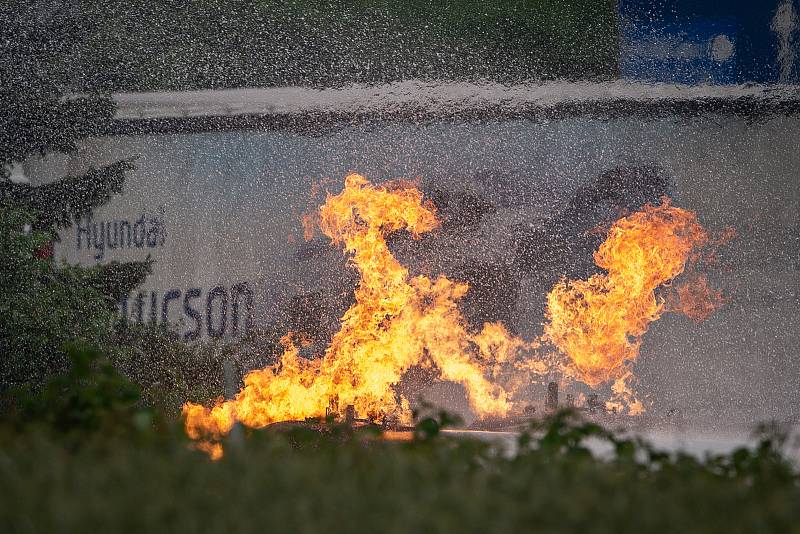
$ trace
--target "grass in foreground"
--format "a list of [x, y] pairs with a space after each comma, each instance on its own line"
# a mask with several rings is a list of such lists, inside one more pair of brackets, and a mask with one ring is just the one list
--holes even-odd
[[[332, 424], [246, 432], [225, 442], [225, 457], [214, 463], [187, 440], [179, 424], [142, 405], [138, 388], [119, 373], [102, 353], [88, 346], [76, 344], [65, 347], [73, 366], [38, 391], [19, 393], [0, 416], [0, 533], [73, 532], [414, 532], [683, 532], [800, 532], [800, 473], [782, 454], [786, 437], [776, 428], [763, 428], [756, 446], [701, 460], [687, 455], [663, 453], [640, 441], [624, 438], [562, 411], [521, 435], [514, 454], [486, 442], [449, 438], [439, 430], [451, 420], [445, 413], [419, 417], [412, 442], [383, 441], [378, 428], [353, 429]], [[609, 454], [597, 458], [586, 445], [588, 440], [604, 442]]]
[[[376, 440], [374, 435], [337, 428], [326, 434], [300, 429], [281, 434], [252, 430], [238, 446], [228, 442], [224, 459], [212, 463], [204, 454], [190, 449], [178, 429], [115, 435], [97, 433], [78, 441], [39, 427], [2, 435], [0, 454], [0, 526], [1, 532], [201, 532], [410, 532], [520, 532], [800, 532], [800, 490], [797, 471], [780, 455], [781, 436], [765, 433], [757, 447], [703, 460], [661, 453], [642, 443], [619, 438], [591, 424], [577, 422], [564, 412], [521, 437], [519, 451], [512, 457], [483, 442], [448, 439], [438, 433], [438, 420], [425, 419], [414, 441], [403, 443]], [[595, 458], [583, 444], [589, 438], [606, 440], [615, 452], [604, 459]]]

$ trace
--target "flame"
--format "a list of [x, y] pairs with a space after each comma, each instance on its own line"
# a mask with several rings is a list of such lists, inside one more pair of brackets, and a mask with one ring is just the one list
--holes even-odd
[[606, 410], [615, 413], [623, 413], [627, 407], [627, 415], [636, 416], [641, 415], [644, 411], [643, 403], [637, 398], [631, 383], [634, 379], [632, 371], [628, 370], [621, 376], [617, 378], [611, 386], [612, 396], [610, 400], [606, 401], [605, 406]]
[[435, 367], [441, 379], [461, 384], [465, 387], [471, 407], [480, 416], [504, 416], [512, 409], [508, 393], [488, 380], [494, 365], [513, 360], [528, 344], [511, 336], [502, 324], [488, 324], [478, 333], [468, 331], [456, 303], [468, 291], [468, 286], [443, 277], [411, 276], [392, 254], [384, 238], [392, 232], [406, 230], [416, 237], [439, 226], [432, 205], [423, 202], [422, 193], [408, 182], [394, 182], [376, 188], [359, 174], [346, 176], [344, 191], [328, 198], [318, 213], [320, 230], [336, 244], [342, 246], [361, 276], [355, 292], [355, 304], [342, 316], [340, 329], [321, 359], [303, 358], [289, 336], [284, 338], [285, 351], [277, 364], [245, 375], [243, 389], [231, 400], [218, 399], [212, 408], [186, 402], [183, 409], [187, 434], [194, 439], [218, 439], [229, 432], [236, 421], [251, 427], [263, 427], [274, 422], [324, 416], [329, 408], [342, 412], [351, 404], [360, 416], [373, 419], [396, 418], [401, 421], [410, 421], [410, 403], [394, 390], [404, 373], [414, 366]]
[[[693, 212], [672, 206], [666, 197], [660, 206], [649, 205], [611, 225], [606, 240], [593, 255], [597, 266], [607, 271], [584, 280], [561, 281], [548, 293], [545, 332], [541, 339], [559, 350], [542, 357], [535, 353], [541, 341], [527, 342], [514, 336], [501, 323], [487, 323], [477, 332], [468, 329], [457, 305], [469, 286], [443, 277], [413, 276], [392, 254], [385, 239], [392, 232], [407, 231], [415, 238], [440, 226], [433, 205], [425, 202], [415, 182], [397, 181], [375, 187], [361, 175], [347, 175], [342, 193], [328, 196], [319, 210], [303, 218], [307, 232], [313, 223], [348, 255], [360, 276], [353, 305], [342, 315], [340, 328], [320, 359], [301, 357], [298, 336], [289, 332], [281, 341], [285, 350], [276, 364], [246, 374], [243, 387], [232, 400], [217, 399], [211, 408], [188, 402], [183, 407], [186, 433], [216, 460], [224, 454], [219, 441], [238, 422], [257, 429], [279, 421], [296, 421], [334, 413], [345, 414], [351, 405], [361, 418], [411, 422], [410, 402], [396, 387], [410, 368], [422, 367], [434, 370], [439, 379], [463, 385], [472, 409], [480, 417], [505, 417], [514, 408], [511, 398], [516, 388], [531, 383], [532, 377], [558, 372], [564, 381], [578, 380], [592, 387], [611, 382], [612, 397], [605, 403], [608, 411], [637, 415], [645, 409], [633, 390], [635, 379], [630, 366], [637, 358], [641, 339], [651, 323], [667, 310], [667, 302], [655, 292], [680, 274], [710, 239]], [[704, 276], [695, 276], [685, 285], [677, 285], [669, 310], [682, 311], [694, 319], [704, 318], [722, 301], [719, 292], [709, 289]]]
[[545, 337], [569, 358], [569, 366], [578, 379], [593, 387], [606, 382], [614, 382], [612, 403], [625, 403], [631, 413], [641, 412], [641, 403], [636, 400], [628, 382], [632, 376], [628, 365], [638, 357], [641, 338], [651, 323], [659, 318], [665, 307], [664, 299], [655, 294], [656, 289], [682, 273], [691, 254], [706, 243], [708, 236], [693, 212], [672, 206], [665, 197], [660, 206], [646, 205], [643, 210], [618, 220], [610, 229], [607, 238], [594, 254], [595, 264], [608, 273], [592, 275], [588, 280], [560, 281], [548, 295]]
[[675, 286], [675, 290], [669, 301], [669, 310], [682, 313], [698, 323], [704, 321], [727, 301], [720, 290], [710, 287], [706, 274], [697, 274]]

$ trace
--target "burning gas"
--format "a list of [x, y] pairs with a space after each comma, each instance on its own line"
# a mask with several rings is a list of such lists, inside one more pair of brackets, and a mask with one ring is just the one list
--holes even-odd
[[530, 343], [511, 335], [501, 323], [486, 323], [479, 332], [469, 329], [456, 304], [468, 292], [468, 285], [443, 277], [411, 276], [392, 254], [386, 242], [387, 235], [403, 229], [415, 237], [438, 228], [434, 206], [423, 201], [422, 193], [409, 182], [392, 182], [375, 187], [359, 174], [347, 175], [343, 192], [329, 196], [314, 218], [322, 232], [347, 253], [360, 276], [353, 305], [342, 315], [341, 327], [320, 359], [303, 358], [291, 334], [282, 339], [286, 351], [275, 365], [246, 374], [242, 390], [231, 400], [218, 399], [212, 408], [187, 402], [183, 408], [187, 433], [192, 439], [207, 440], [202, 447], [217, 458], [222, 452], [216, 441], [229, 432], [237, 421], [249, 427], [262, 427], [277, 422], [342, 413], [351, 405], [362, 418], [411, 422], [410, 403], [396, 388], [405, 373], [416, 365], [434, 370], [441, 380], [463, 384], [472, 409], [479, 417], [508, 415], [513, 409], [513, 388], [500, 386], [502, 370], [509, 367], [529, 377], [558, 369], [593, 387], [613, 380], [614, 408], [627, 406], [630, 414], [642, 411], [629, 384], [633, 376], [629, 365], [637, 358], [640, 338], [664, 310], [664, 300], [655, 295], [656, 288], [681, 274], [691, 253], [704, 244], [708, 237], [692, 212], [671, 206], [666, 198], [660, 207], [649, 206], [616, 222], [594, 259], [606, 272], [582, 281], [561, 281], [548, 296], [548, 320], [543, 338], [561, 351], [558, 364], [537, 355], [538, 340]]
[[592, 275], [588, 280], [560, 281], [548, 295], [547, 308], [548, 321], [545, 327], [545, 337], [570, 359], [570, 367], [580, 381], [592, 386], [614, 380], [614, 395], [626, 401], [633, 413], [641, 411], [641, 406], [635, 399], [626, 382], [632, 375], [628, 366], [638, 356], [641, 337], [652, 322], [658, 319], [664, 310], [664, 299], [656, 296], [656, 288], [682, 274], [691, 253], [704, 245], [709, 237], [692, 212], [672, 206], [666, 198], [660, 206], [645, 206], [643, 210], [621, 219], [610, 228], [607, 238], [594, 255], [595, 263], [608, 273]]
[[410, 421], [411, 413], [408, 400], [398, 395], [394, 388], [407, 370], [416, 365], [435, 368], [441, 379], [462, 384], [466, 389], [472, 409], [479, 415], [506, 415], [511, 407], [507, 392], [487, 379], [491, 365], [513, 359], [527, 344], [511, 337], [501, 324], [488, 324], [478, 333], [469, 332], [456, 304], [468, 289], [466, 284], [451, 281], [443, 276], [433, 279], [423, 276], [412, 277], [390, 252], [385, 237], [392, 232], [405, 229], [414, 236], [433, 230], [438, 225], [433, 206], [423, 203], [421, 193], [407, 183], [397, 182], [375, 187], [359, 174], [347, 176], [344, 189], [339, 195], [329, 196], [319, 212], [319, 227], [334, 243], [342, 245], [360, 274], [360, 282], [355, 292], [355, 303], [341, 318], [341, 327], [322, 358], [310, 360], [302, 357], [288, 336], [284, 340], [286, 349], [278, 364], [248, 374], [244, 380], [244, 387], [233, 400], [218, 402], [210, 409], [188, 402], [183, 409], [187, 432], [193, 438], [217, 438], [229, 432], [235, 421], [254, 427], [262, 427], [274, 422], [326, 416], [326, 410], [342, 411], [351, 404], [360, 416], [373, 419], [396, 418], [401, 421]]

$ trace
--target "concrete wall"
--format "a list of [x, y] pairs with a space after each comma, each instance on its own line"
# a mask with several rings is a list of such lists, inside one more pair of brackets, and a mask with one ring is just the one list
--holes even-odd
[[[472, 317], [506, 319], [523, 337], [540, 334], [544, 296], [552, 283], [554, 273], [520, 268], [519, 242], [562, 212], [577, 190], [613, 168], [650, 168], [664, 176], [676, 204], [696, 211], [709, 229], [735, 228], [739, 237], [723, 251], [712, 280], [726, 291], [730, 303], [701, 325], [677, 315], [666, 315], [647, 332], [636, 369], [640, 391], [662, 409], [674, 408], [711, 417], [722, 412], [739, 419], [796, 418], [799, 414], [800, 338], [799, 300], [800, 115], [774, 114], [756, 118], [712, 111], [699, 116], [597, 117], [591, 113], [548, 120], [508, 117], [483, 120], [431, 120], [421, 124], [404, 121], [343, 125], [321, 132], [300, 133], [291, 129], [207, 131], [116, 135], [88, 140], [75, 157], [52, 157], [26, 165], [33, 182], [133, 155], [138, 158], [122, 194], [82, 223], [62, 233], [56, 257], [86, 265], [113, 260], [156, 259], [153, 276], [124, 306], [130, 320], [162, 321], [162, 315], [189, 339], [240, 335], [250, 327], [282, 328], [306, 313], [323, 337], [334, 330], [356, 279], [341, 252], [319, 236], [305, 243], [300, 218], [325, 199], [311, 197], [312, 184], [325, 180], [327, 189], [337, 193], [347, 172], [356, 171], [377, 182], [392, 178], [420, 178], [425, 193], [450, 198], [452, 224], [418, 242], [399, 238], [393, 244], [399, 257], [416, 272], [444, 272], [456, 278], [478, 265], [477, 281], [496, 279], [503, 302], [471, 302]], [[577, 248], [573, 253], [590, 262], [591, 251]], [[106, 227], [104, 244], [98, 235]]]

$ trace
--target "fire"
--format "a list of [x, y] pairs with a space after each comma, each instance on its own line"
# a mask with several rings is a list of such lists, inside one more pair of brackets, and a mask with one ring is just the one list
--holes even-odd
[[721, 291], [709, 286], [708, 279], [705, 274], [697, 274], [675, 286], [675, 291], [668, 302], [670, 311], [681, 312], [698, 323], [703, 322], [722, 305], [725, 301]]
[[632, 375], [628, 365], [637, 359], [641, 338], [651, 323], [660, 317], [665, 307], [664, 299], [656, 295], [656, 289], [681, 274], [691, 254], [707, 242], [708, 236], [693, 212], [675, 207], [665, 198], [660, 206], [647, 206], [641, 211], [619, 220], [610, 229], [607, 238], [594, 254], [595, 263], [608, 273], [592, 275], [588, 280], [560, 281], [548, 295], [545, 337], [569, 358], [571, 369], [578, 379], [593, 387], [613, 381], [614, 402], [621, 402], [629, 407], [629, 412], [641, 412], [641, 404], [635, 398], [629, 384]]
[[[296, 336], [290, 333], [283, 338], [284, 353], [276, 364], [246, 374], [242, 390], [231, 400], [218, 399], [211, 408], [188, 402], [182, 407], [187, 434], [215, 459], [223, 455], [219, 439], [230, 431], [236, 422], [257, 428], [281, 421], [297, 421], [333, 413], [344, 414], [351, 405], [362, 419], [411, 421], [410, 402], [397, 389], [405, 373], [416, 366], [434, 370], [439, 379], [463, 385], [472, 409], [480, 417], [505, 417], [513, 408], [513, 391], [539, 374], [559, 373], [567, 380], [577, 379], [593, 388], [610, 383], [613, 395], [605, 409], [637, 415], [645, 409], [633, 391], [634, 376], [630, 366], [637, 359], [641, 339], [650, 324], [667, 311], [666, 300], [656, 294], [658, 288], [679, 276], [709, 238], [694, 213], [671, 205], [668, 199], [619, 220], [610, 228], [606, 240], [593, 255], [597, 266], [607, 271], [584, 280], [562, 281], [555, 285], [547, 298], [547, 321], [543, 338], [529, 343], [512, 335], [502, 323], [487, 323], [477, 332], [468, 327], [457, 306], [469, 286], [444, 277], [413, 276], [391, 253], [385, 238], [393, 232], [406, 231], [416, 238], [439, 227], [434, 206], [424, 201], [415, 183], [397, 181], [375, 187], [361, 175], [347, 175], [342, 193], [329, 195], [318, 211], [304, 218], [307, 232], [312, 221], [334, 244], [342, 247], [360, 276], [353, 305], [342, 315], [340, 328], [320, 359], [301, 357]], [[677, 286], [677, 303], [669, 306], [696, 319], [705, 318], [720, 302], [720, 294], [708, 288], [704, 277], [695, 277], [686, 285]], [[541, 341], [550, 343], [560, 352], [543, 357], [536, 353]]]
[[341, 412], [352, 405], [360, 416], [378, 420], [390, 417], [410, 421], [410, 403], [394, 390], [405, 372], [414, 366], [433, 367], [442, 380], [463, 384], [471, 407], [480, 416], [504, 416], [512, 409], [508, 393], [488, 379], [495, 365], [515, 359], [528, 345], [510, 335], [503, 325], [488, 324], [479, 332], [470, 332], [457, 308], [457, 302], [468, 291], [468, 285], [440, 277], [411, 276], [392, 254], [384, 238], [392, 232], [406, 230], [416, 237], [439, 226], [432, 206], [423, 202], [421, 192], [407, 183], [391, 183], [377, 188], [360, 175], [352, 174], [346, 178], [344, 191], [328, 198], [318, 213], [319, 228], [335, 243], [342, 246], [361, 276], [355, 292], [355, 303], [342, 317], [341, 326], [321, 359], [308, 359], [301, 356], [290, 335], [284, 338], [285, 351], [278, 363], [245, 375], [243, 388], [231, 401], [218, 400], [211, 409], [189, 402], [183, 408], [187, 434], [194, 439], [217, 439], [229, 432], [236, 421], [251, 427], [262, 427], [275, 422], [325, 416], [329, 408]]

